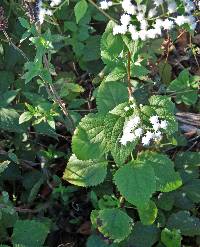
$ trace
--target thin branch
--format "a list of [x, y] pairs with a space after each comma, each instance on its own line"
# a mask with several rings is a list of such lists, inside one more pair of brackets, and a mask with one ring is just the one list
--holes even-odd
[[128, 92], [129, 100], [132, 96], [132, 92], [131, 77], [131, 54], [128, 50], [128, 60], [127, 71], [128, 79], [127, 77], [128, 83]]
[[116, 23], [118, 22], [112, 17], [108, 14], [102, 9], [94, 2], [92, 1], [94, 0], [88, 0], [88, 2], [89, 2], [96, 8], [105, 16], [109, 19], [115, 22]]
[[11, 38], [10, 38], [5, 30], [3, 30], [3, 33], [7, 40], [10, 45], [23, 56], [26, 61], [30, 61], [29, 60], [25, 53], [18, 47], [12, 42]]

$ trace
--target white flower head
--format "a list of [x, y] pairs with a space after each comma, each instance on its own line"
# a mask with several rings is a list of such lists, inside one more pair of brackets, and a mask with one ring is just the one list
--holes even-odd
[[112, 6], [112, 1], [110, 1], [104, 0], [100, 2], [100, 8], [104, 10], [108, 10], [107, 9]]
[[165, 129], [167, 128], [168, 124], [169, 123], [165, 120], [164, 120], [160, 122], [160, 128]]
[[131, 20], [131, 16], [127, 14], [123, 14], [120, 19], [122, 25], [127, 26], [128, 26]]
[[124, 109], [126, 112], [130, 109], [127, 105]]
[[53, 7], [57, 6], [63, 1], [61, 0], [51, 0], [50, 6]]
[[160, 123], [159, 122], [159, 118], [156, 114], [155, 116], [151, 116], [149, 120], [151, 123], [152, 124]]
[[139, 128], [135, 129], [134, 133], [137, 138], [138, 136], [138, 138], [142, 136], [143, 132], [144, 132], [142, 128]]
[[154, 134], [154, 140], [156, 141], [160, 141], [162, 138], [162, 133], [160, 131], [156, 131]]
[[177, 10], [177, 5], [175, 1], [172, 1], [168, 3], [168, 11], [171, 15], [171, 13], [175, 13]]
[[157, 7], [163, 4], [163, 0], [154, 0], [154, 3]]
[[157, 13], [157, 12], [156, 8], [153, 8], [149, 10], [148, 14], [148, 18], [150, 18], [154, 17]]
[[174, 26], [174, 22], [172, 20], [166, 19], [163, 21], [163, 27], [165, 30], [169, 30], [173, 28]]

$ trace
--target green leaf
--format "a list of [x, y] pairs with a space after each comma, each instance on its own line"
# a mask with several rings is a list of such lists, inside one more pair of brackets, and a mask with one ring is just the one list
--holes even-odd
[[75, 15], [76, 19], [76, 22], [79, 23], [79, 22], [84, 16], [85, 15], [88, 8], [88, 5], [86, 1], [85, 0], [81, 0], [75, 5], [74, 10]]
[[0, 129], [7, 131], [20, 133], [24, 131], [25, 130], [23, 126], [19, 125], [18, 121], [19, 119], [19, 115], [14, 109], [10, 108], [0, 108]]
[[163, 83], [165, 84], [169, 84], [171, 82], [172, 72], [172, 67], [169, 63], [165, 62], [160, 62], [158, 67], [159, 69], [159, 74], [161, 78]]
[[191, 152], [187, 151], [189, 152], [180, 152], [176, 155], [175, 162], [176, 167], [180, 169], [183, 168], [192, 168], [199, 167], [200, 165], [200, 152]]
[[0, 175], [3, 171], [4, 173], [4, 169], [5, 171], [10, 163], [11, 162], [7, 160], [7, 161], [0, 162]]
[[166, 247], [181, 247], [181, 242], [182, 238], [179, 230], [174, 229], [170, 231], [170, 230], [166, 228], [162, 230], [161, 235], [161, 239], [162, 243], [164, 243]]
[[168, 229], [178, 229], [180, 230], [182, 235], [187, 236], [191, 236], [200, 235], [200, 222], [199, 218], [195, 217], [196, 216], [191, 216], [189, 211], [180, 211], [176, 213], [173, 213], [169, 218], [166, 225]]
[[78, 159], [84, 160], [93, 159], [97, 159], [103, 156], [103, 151], [101, 147], [98, 143], [91, 143], [90, 139], [89, 139], [88, 135], [84, 129], [79, 126], [75, 131], [72, 140], [72, 149], [73, 153], [77, 156]]
[[132, 162], [121, 168], [115, 173], [114, 177], [114, 181], [119, 191], [124, 198], [129, 202], [135, 205], [139, 208], [141, 208], [147, 205], [152, 195], [156, 190], [156, 180], [153, 168], [149, 165], [147, 160], [146, 163], [141, 163], [139, 164], [135, 162]]
[[142, 222], [137, 222], [134, 226], [133, 230], [127, 242], [128, 244], [124, 245], [127, 246], [132, 246], [134, 243], [134, 247], [152, 247], [159, 239], [159, 230], [155, 225], [145, 226], [140, 223]]
[[38, 179], [34, 185], [32, 187], [30, 191], [28, 196], [28, 200], [26, 200], [30, 203], [32, 202], [37, 198], [40, 188], [44, 182], [44, 177], [40, 177], [40, 179], [38, 176]]
[[19, 91], [20, 90], [10, 90], [6, 92], [1, 95], [0, 96], [0, 107], [7, 107], [16, 97]]
[[133, 221], [132, 220], [126, 213], [119, 209], [115, 208], [111, 209], [104, 209], [99, 211], [98, 214], [98, 219], [100, 223], [100, 226], [98, 226], [98, 230], [106, 237], [107, 237], [112, 240], [116, 243], [120, 242], [126, 238], [131, 233]]
[[173, 208], [174, 202], [175, 201], [174, 196], [175, 196], [174, 193], [160, 193], [158, 196], [157, 206], [162, 209], [168, 211], [169, 211]]
[[120, 54], [124, 47], [124, 44], [122, 39], [120, 35], [113, 35], [113, 28], [116, 24], [112, 21], [111, 20], [108, 24], [104, 33], [102, 36], [101, 43], [101, 55], [103, 62], [111, 67], [115, 67], [114, 65], [120, 60], [119, 57]]
[[28, 121], [33, 117], [31, 113], [27, 111], [23, 113], [22, 113], [19, 118], [19, 124], [21, 124]]
[[93, 114], [89, 114], [83, 118], [76, 129], [74, 133], [74, 135], [72, 139], [72, 149], [74, 153], [77, 157], [79, 159], [85, 160], [92, 159], [97, 159], [103, 156], [106, 144], [104, 138], [104, 133], [103, 135], [104, 127], [104, 120], [105, 116], [97, 115]]
[[106, 161], [92, 160], [85, 160], [87, 161], [78, 160], [75, 155], [72, 155], [69, 160], [63, 176], [63, 180], [64, 179], [73, 184], [79, 186], [87, 187], [90, 186], [95, 186], [103, 182], [106, 176], [107, 172], [107, 163]]
[[200, 179], [196, 179], [192, 180], [182, 187], [182, 191], [186, 193], [188, 198], [193, 202], [196, 203], [200, 203]]
[[1, 93], [7, 91], [9, 87], [14, 81], [14, 74], [12, 72], [8, 71], [0, 71], [0, 91]]
[[168, 88], [169, 93], [170, 92], [173, 92], [175, 95], [175, 99], [178, 104], [183, 103], [187, 105], [190, 105], [195, 104], [198, 98], [198, 85], [197, 87], [198, 82], [196, 82], [196, 78], [191, 76], [189, 73], [190, 72], [186, 69], [179, 74], [178, 78], [171, 82]]
[[26, 19], [20, 17], [18, 18], [20, 23], [22, 26], [23, 27], [26, 29], [29, 29], [30, 28], [30, 24], [29, 23]]
[[87, 247], [117, 247], [117, 245], [113, 244], [109, 245], [102, 239], [101, 238], [101, 237], [95, 234], [94, 234], [90, 236], [87, 241], [86, 246]]
[[125, 83], [119, 82], [110, 82], [106, 81], [108, 82], [103, 82], [100, 86], [98, 90], [97, 99], [96, 98], [97, 104], [98, 112], [104, 114], [115, 108], [116, 106], [120, 104], [128, 101], [128, 96], [127, 85], [126, 87]]
[[152, 152], [147, 151], [139, 154], [138, 159], [144, 162], [148, 161], [149, 166], [150, 164], [154, 170], [156, 178], [156, 190], [158, 191], [165, 192], [169, 192], [175, 190], [181, 186], [182, 185], [182, 181], [178, 172], [175, 172], [173, 163], [166, 155], [154, 152]]
[[49, 229], [45, 224], [32, 220], [18, 220], [15, 225], [13, 231], [12, 237], [12, 241], [14, 245], [23, 245], [31, 247], [42, 246], [43, 246], [45, 240], [48, 234], [49, 230]]
[[[128, 143], [127, 145], [122, 145], [119, 141], [122, 135], [124, 124], [125, 119], [123, 118], [118, 118], [117, 122], [115, 119], [115, 124], [109, 129], [110, 128], [105, 129], [110, 133], [107, 133], [112, 135], [109, 138], [109, 134], [107, 137], [108, 139], [108, 143], [110, 139], [110, 141], [109, 148], [114, 159], [117, 164], [120, 165], [124, 164], [126, 160], [134, 149], [138, 141], [139, 140], [135, 140], [135, 142]], [[108, 119], [109, 124], [110, 123], [110, 119]], [[109, 131], [110, 129], [110, 132]]]
[[120, 63], [115, 66], [117, 67], [114, 67], [112, 71], [106, 76], [105, 81], [106, 82], [116, 82], [125, 78], [127, 73], [125, 65], [122, 62], [120, 65]]
[[149, 203], [143, 207], [142, 208], [138, 208], [138, 212], [139, 212], [140, 219], [143, 225], [149, 225], [153, 224], [157, 216], [158, 212], [158, 210], [155, 203], [153, 201], [149, 201]]

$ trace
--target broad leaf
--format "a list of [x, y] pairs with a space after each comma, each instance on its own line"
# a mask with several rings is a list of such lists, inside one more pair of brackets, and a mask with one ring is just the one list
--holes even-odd
[[182, 238], [179, 230], [174, 229], [171, 231], [168, 229], [166, 228], [162, 230], [161, 235], [161, 239], [162, 243], [164, 243], [166, 247], [181, 247], [181, 242]]
[[198, 167], [200, 166], [200, 152], [191, 152], [187, 151], [189, 152], [181, 152], [176, 155], [175, 163], [176, 167], [180, 169], [182, 168], [186, 168], [191, 167], [189, 168]]
[[145, 163], [140, 163], [138, 164], [134, 162], [132, 162], [119, 169], [115, 174], [114, 177], [114, 181], [117, 186], [118, 189], [122, 196], [129, 202], [135, 205], [139, 208], [141, 208], [147, 205], [152, 195], [156, 190], [156, 181], [155, 174], [153, 169], [149, 164], [148, 166], [148, 161]]
[[87, 1], [85, 0], [81, 0], [75, 5], [74, 10], [75, 15], [76, 19], [76, 22], [79, 23], [79, 22], [84, 16], [87, 10], [88, 6]]
[[182, 187], [182, 191], [186, 193], [188, 198], [193, 202], [196, 203], [200, 203], [200, 179], [195, 179], [193, 180], [192, 180], [188, 183]]
[[152, 201], [151, 200], [148, 204], [141, 208], [138, 208], [138, 212], [139, 212], [140, 219], [143, 225], [149, 225], [153, 224], [157, 216], [158, 212], [158, 210], [155, 203]]
[[14, 109], [10, 108], [0, 108], [0, 129], [11, 132], [15, 132], [20, 133], [24, 131], [25, 131], [24, 126], [20, 125], [19, 125], [18, 121], [19, 119], [19, 115]]
[[112, 21], [111, 20], [108, 24], [104, 33], [102, 36], [101, 43], [101, 55], [103, 62], [111, 67], [115, 67], [115, 62], [117, 63], [119, 60], [119, 56], [123, 49], [124, 45], [123, 41], [120, 35], [113, 35], [113, 29], [114, 25], [117, 25]]
[[159, 239], [159, 230], [155, 225], [145, 226], [140, 223], [142, 222], [137, 222], [134, 226], [133, 230], [127, 242], [129, 243], [124, 246], [132, 246], [134, 243], [134, 247], [152, 247]]
[[190, 215], [190, 212], [186, 211], [180, 211], [176, 213], [173, 213], [169, 218], [167, 222], [167, 228], [172, 229], [178, 229], [180, 230], [182, 235], [189, 236], [191, 236], [200, 235], [200, 222], [199, 218]]
[[75, 155], [72, 155], [69, 160], [63, 176], [63, 180], [64, 179], [73, 184], [79, 186], [87, 187], [90, 186], [94, 186], [99, 184], [103, 182], [106, 176], [107, 172], [107, 163], [106, 161], [92, 160], [85, 160], [87, 161], [78, 160]]
[[48, 226], [45, 225], [45, 224], [32, 220], [18, 220], [15, 225], [13, 231], [12, 237], [12, 241], [14, 245], [22, 245], [31, 247], [42, 246], [48, 234], [49, 230]]
[[82, 160], [95, 159], [97, 159], [103, 156], [103, 150], [102, 150], [100, 145], [96, 143], [97, 144], [91, 143], [91, 142], [85, 130], [80, 127], [78, 127], [75, 131], [72, 140], [72, 150], [78, 158]]
[[175, 172], [173, 162], [165, 155], [153, 152], [146, 151], [148, 152], [143, 152], [139, 154], [138, 159], [142, 161], [143, 161], [147, 160], [154, 170], [156, 178], [156, 183], [157, 191], [165, 192], [169, 192], [175, 190], [181, 186], [182, 185], [182, 181], [178, 172]]
[[118, 105], [124, 102], [127, 102], [128, 100], [128, 94], [127, 85], [126, 87], [125, 83], [119, 82], [112, 82], [106, 81], [108, 82], [103, 82], [100, 86], [98, 90], [97, 99], [97, 107], [99, 112], [103, 114], [104, 114], [115, 108]]
[[115, 242], [120, 242], [126, 238], [131, 233], [133, 221], [132, 220], [126, 213], [121, 210], [116, 208], [111, 208], [113, 209], [104, 209], [99, 211], [98, 215], [98, 219], [100, 223], [100, 225], [97, 229], [106, 237], [107, 237]]

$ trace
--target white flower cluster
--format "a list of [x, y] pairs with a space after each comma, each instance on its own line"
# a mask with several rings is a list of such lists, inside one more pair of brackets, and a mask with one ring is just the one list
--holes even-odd
[[[170, 30], [176, 26], [181, 26], [187, 23], [193, 31], [196, 27], [196, 19], [193, 15], [193, 11], [195, 10], [196, 6], [192, 0], [182, 0], [185, 10], [185, 14], [180, 16], [177, 12], [177, 5], [176, 0], [153, 0], [154, 7], [148, 11], [146, 5], [142, 4], [138, 5], [133, 4], [131, 0], [122, 0], [121, 5], [124, 13], [120, 16], [120, 24], [115, 26], [113, 29], [113, 35], [130, 33], [133, 40], [137, 40], [139, 39], [144, 40], [149, 39], [153, 39], [160, 36], [163, 30]], [[111, 3], [113, 2], [104, 0], [101, 3], [101, 8], [106, 9], [113, 4]], [[158, 9], [164, 9], [164, 6], [167, 6], [161, 18], [158, 14]], [[134, 24], [132, 23], [134, 19]]]
[[140, 117], [136, 116], [132, 116], [124, 125], [123, 132], [121, 139], [118, 141], [123, 145], [127, 145], [128, 142], [132, 142], [142, 137], [141, 141], [144, 147], [145, 146], [149, 146], [152, 141], [156, 141], [156, 142], [161, 140], [163, 136], [163, 130], [166, 130], [168, 124], [166, 120], [161, 120], [160, 121], [159, 116], [154, 116], [150, 117], [149, 121], [152, 125], [152, 129], [147, 128], [143, 126], [142, 125]]
[[112, 4], [112, 1], [102, 0], [100, 3], [100, 8], [104, 10], [105, 10], [112, 6], [113, 2]]
[[51, 0], [50, 6], [53, 7], [55, 7], [59, 5], [62, 1], [63, 0]]
[[39, 0], [37, 6], [38, 20], [40, 24], [41, 25], [44, 21], [45, 15], [53, 16], [52, 15], [52, 11], [44, 8], [42, 2], [42, 0]]

